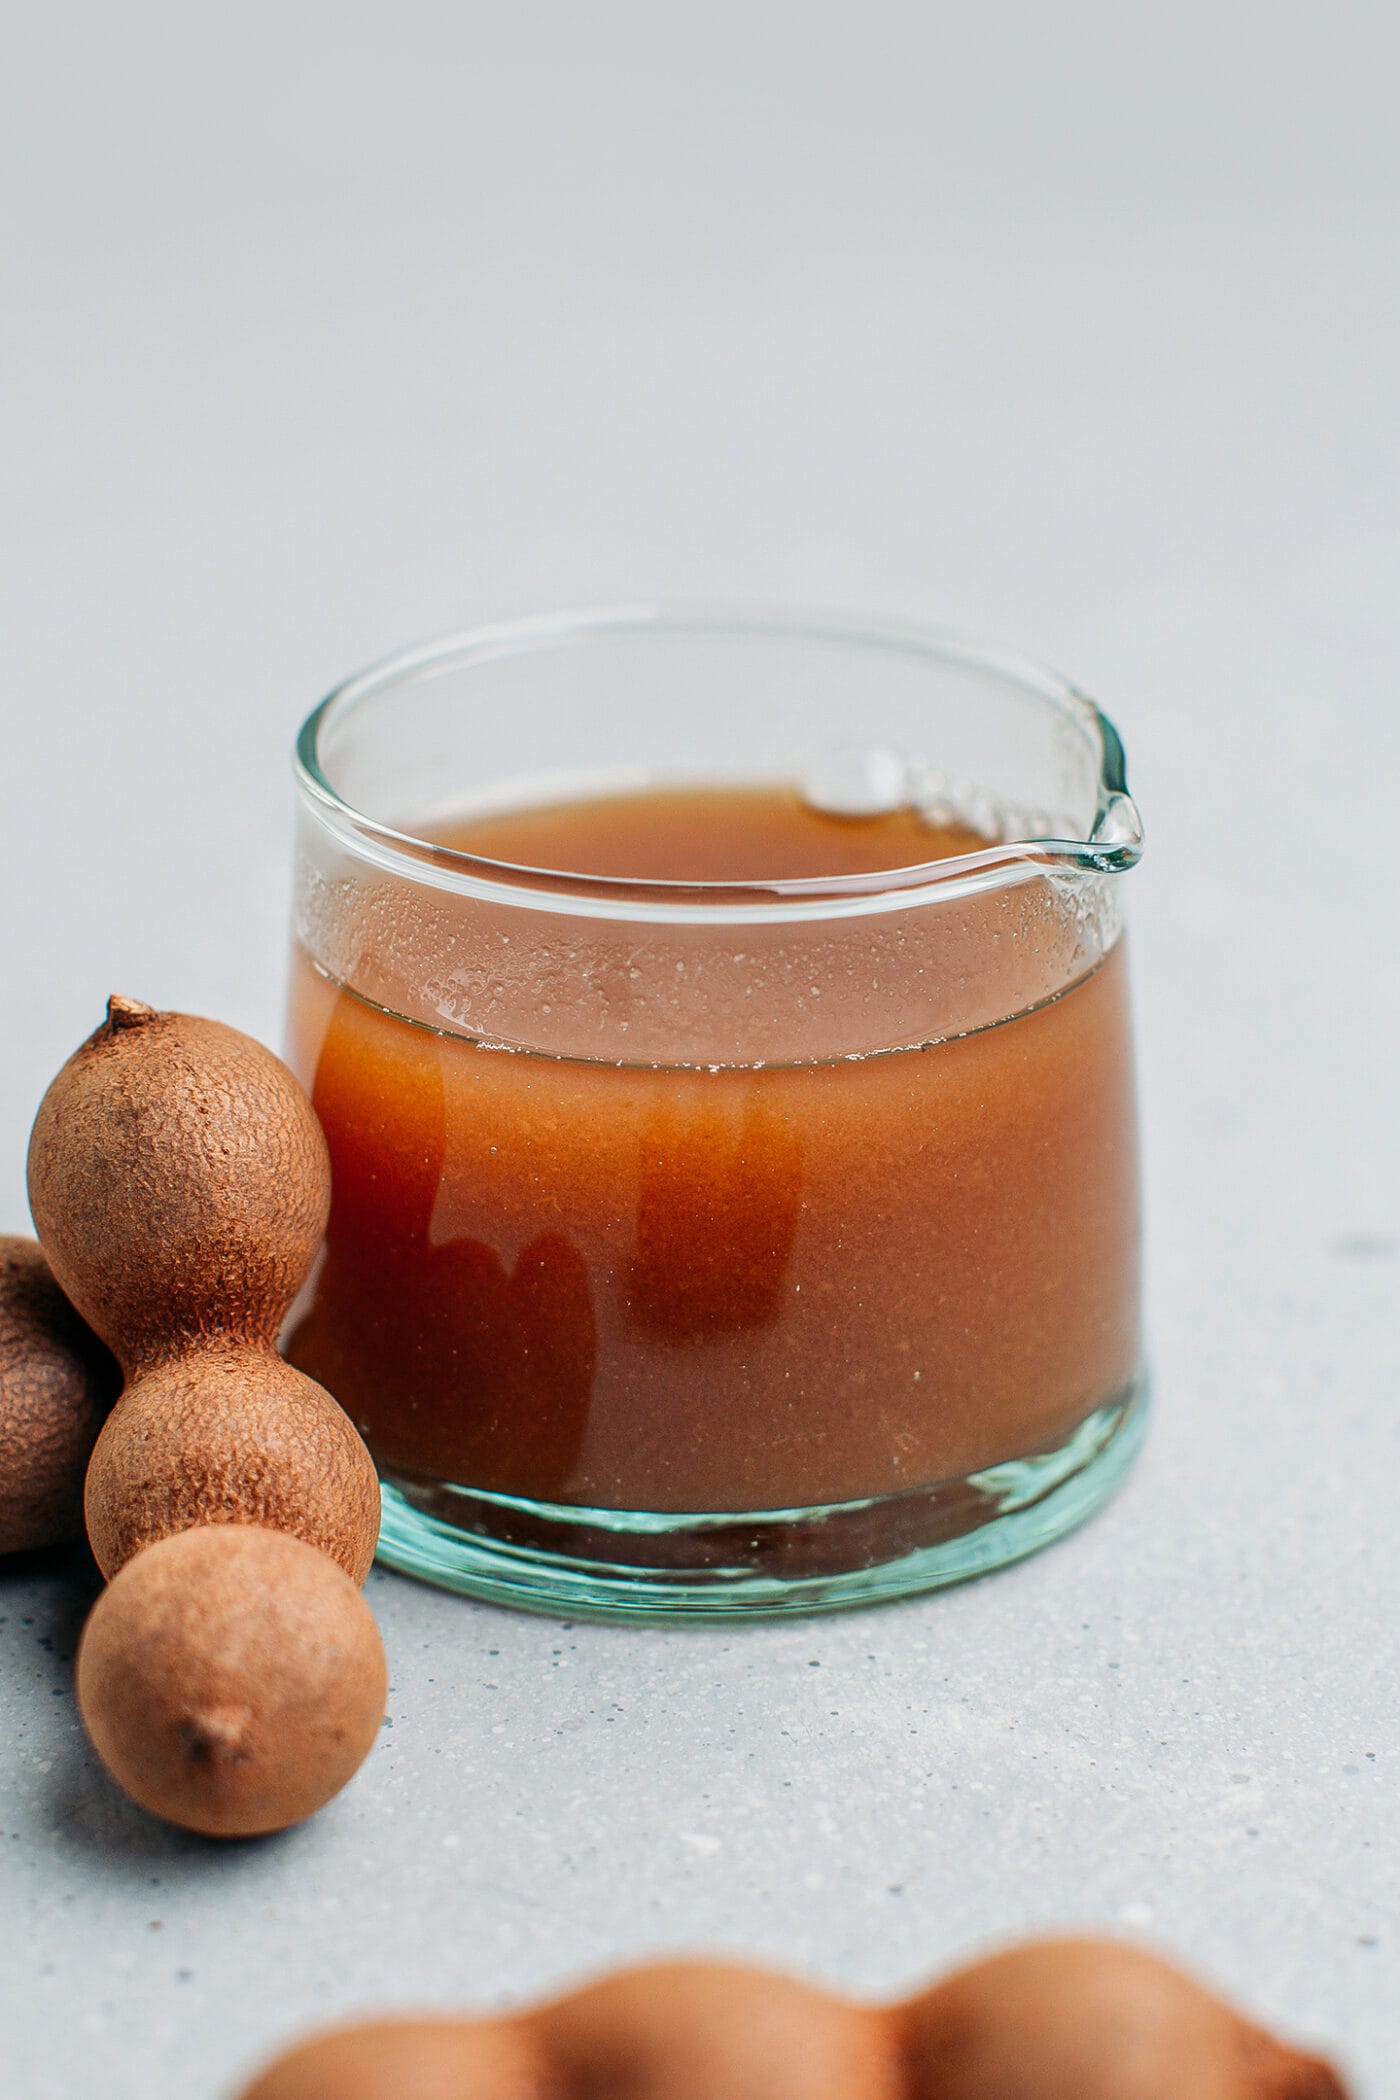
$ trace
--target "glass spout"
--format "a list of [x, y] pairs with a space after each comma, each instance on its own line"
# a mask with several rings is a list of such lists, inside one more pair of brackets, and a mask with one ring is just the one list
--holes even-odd
[[[325, 826], [391, 874], [414, 862], [416, 880], [459, 895], [538, 904], [546, 894], [559, 911], [640, 921], [708, 919], [719, 910], [737, 923], [901, 909], [926, 892], [945, 898], [1058, 870], [1097, 875], [1125, 873], [1142, 855], [1143, 827], [1127, 786], [1123, 746], [1114, 725], [1089, 697], [1036, 663], [935, 628], [881, 626], [765, 610], [655, 605], [559, 615], [479, 631], [380, 664], [334, 691], [305, 723], [298, 745], [299, 784]], [[819, 805], [841, 815], [908, 805], [937, 826], [956, 821], [988, 841], [976, 850], [876, 872], [762, 881], [653, 881], [507, 863], [424, 841], [417, 827], [442, 790], [438, 764], [387, 802], [384, 783], [396, 780], [397, 726], [406, 693], [432, 728], [424, 744], [436, 753], [461, 747], [477, 777], [491, 782], [488, 806], [743, 776], [814, 784]], [[523, 772], [508, 724], [548, 716], [546, 765]], [[855, 690], [864, 697], [865, 737], [828, 740]], [[752, 697], [758, 688], [777, 702], [755, 726]], [[560, 685], [569, 695], [569, 712], [557, 720]]]

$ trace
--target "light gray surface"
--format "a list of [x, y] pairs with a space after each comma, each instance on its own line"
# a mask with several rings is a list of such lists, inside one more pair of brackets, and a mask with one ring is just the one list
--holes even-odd
[[1334, 2041], [1372, 2100], [1400, 2091], [1396, 1478], [1400, 1473], [1400, 1159], [1393, 813], [1400, 767], [1396, 46], [1389, 7], [646, 7], [157, 8], [26, 10], [3, 67], [4, 825], [8, 1015], [0, 1040], [0, 1225], [23, 1229], [22, 1147], [41, 1088], [115, 987], [279, 1035], [289, 812], [285, 751], [302, 710], [336, 675], [425, 632], [552, 605], [669, 593], [808, 600], [953, 621], [1062, 663], [1119, 716], [1151, 839], [1131, 893], [1146, 1107], [1157, 1421], [1148, 1454], [1122, 1501], [1075, 1540], [998, 1579], [879, 1614], [743, 1633], [560, 1629], [375, 1576], [369, 1589], [393, 1656], [392, 1728], [343, 1800], [285, 1840], [224, 1852], [163, 1832], [112, 1796], [82, 1744], [67, 1669], [82, 1596], [57, 1573], [0, 1573], [0, 2086], [29, 2100], [219, 2100], [263, 2051], [310, 2021], [365, 2004], [511, 2002], [621, 1956], [686, 1945], [761, 1954], [849, 1986], [893, 1989], [986, 1940], [1072, 1921], [1148, 1932], [1290, 2027]]

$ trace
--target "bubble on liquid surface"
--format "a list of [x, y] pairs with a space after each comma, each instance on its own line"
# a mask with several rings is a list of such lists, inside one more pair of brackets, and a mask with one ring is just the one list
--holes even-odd
[[840, 745], [829, 748], [804, 769], [800, 785], [802, 797], [808, 807], [826, 814], [855, 817], [889, 814], [906, 807], [911, 798], [909, 764], [901, 754], [887, 747]]

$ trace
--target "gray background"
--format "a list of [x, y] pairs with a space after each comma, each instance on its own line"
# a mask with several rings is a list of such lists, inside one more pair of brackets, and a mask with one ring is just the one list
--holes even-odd
[[656, 593], [801, 600], [947, 620], [1067, 667], [1119, 717], [1151, 840], [1131, 894], [1145, 1091], [1157, 1425], [1122, 1501], [1069, 1544], [973, 1588], [877, 1613], [773, 1629], [641, 1633], [510, 1617], [377, 1574], [369, 1589], [393, 1655], [392, 1727], [345, 1797], [284, 1840], [220, 1851], [149, 1824], [100, 1779], [76, 1726], [68, 1665], [84, 1590], [51, 1566], [0, 1572], [0, 2066], [25, 2096], [224, 2096], [266, 2048], [310, 2021], [365, 2004], [513, 2002], [618, 1957], [678, 1946], [743, 1950], [860, 1989], [893, 1990], [989, 1939], [1076, 1921], [1149, 1934], [1288, 2026], [1336, 2042], [1368, 2096], [1400, 2091], [1395, 1519], [1400, 1221], [1394, 831], [1400, 662], [1396, 49], [1389, 6], [732, 4], [94, 6], [13, 11], [0, 83], [4, 895], [0, 1225], [23, 1230], [22, 1147], [41, 1088], [115, 988], [280, 1035], [292, 732], [334, 677], [407, 640], [486, 617]]

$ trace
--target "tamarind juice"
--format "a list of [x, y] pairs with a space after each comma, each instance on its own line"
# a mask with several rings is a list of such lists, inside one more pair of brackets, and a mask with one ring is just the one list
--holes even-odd
[[[1131, 1388], [1138, 1360], [1137, 1183], [1126, 973], [1118, 939], [1046, 981], [1043, 950], [1069, 938], [1062, 896], [1048, 877], [1014, 902], [969, 898], [955, 946], [926, 951], [902, 933], [869, 968], [870, 919], [835, 920], [816, 977], [781, 987], [796, 1018], [785, 1036], [744, 1041], [746, 1018], [776, 971], [746, 924], [727, 937], [725, 1003], [737, 1048], [713, 1040], [716, 1001], [682, 951], [664, 991], [623, 1011], [645, 929], [620, 922], [602, 935], [577, 975], [607, 995], [598, 1040], [554, 1041], [567, 973], [541, 968], [534, 992], [538, 1042], [506, 1041], [452, 1003], [496, 998], [511, 935], [498, 935], [499, 964], [466, 972], [454, 948], [429, 985], [396, 981], [392, 954], [369, 984], [296, 952], [290, 1047], [327, 1135], [334, 1197], [323, 1259], [288, 1338], [288, 1354], [347, 1407], [389, 1481], [603, 1512], [789, 1512], [902, 1497], [1056, 1450]], [[659, 883], [738, 884], [909, 868], [987, 846], [977, 830], [906, 810], [864, 817], [829, 816], [780, 786], [608, 794], [416, 827], [428, 843], [513, 866]], [[918, 1001], [951, 998], [967, 1025], [920, 1033]]]

